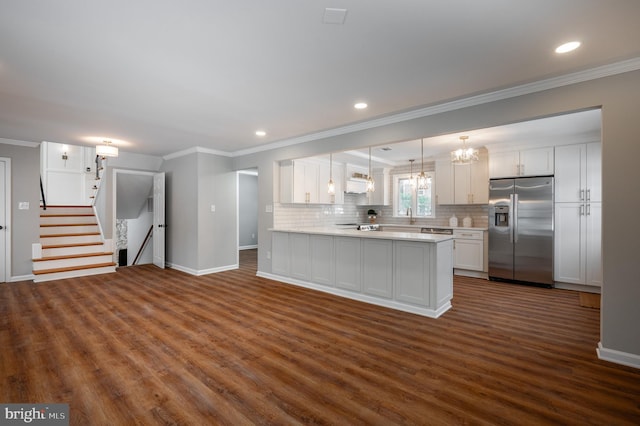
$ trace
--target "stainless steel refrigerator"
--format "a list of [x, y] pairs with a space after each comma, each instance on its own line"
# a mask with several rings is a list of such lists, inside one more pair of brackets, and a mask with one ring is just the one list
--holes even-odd
[[489, 220], [489, 278], [493, 280], [501, 280], [520, 283], [529, 283], [553, 287], [553, 237], [554, 233], [553, 212], [553, 200], [554, 182], [553, 177], [530, 177], [528, 178], [490, 179]]

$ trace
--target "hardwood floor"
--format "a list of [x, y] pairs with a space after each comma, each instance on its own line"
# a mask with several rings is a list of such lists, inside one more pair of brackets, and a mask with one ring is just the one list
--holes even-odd
[[533, 288], [460, 277], [455, 278], [453, 309], [436, 320], [353, 301], [256, 277], [255, 250], [241, 252], [241, 269], [198, 277], [146, 265], [118, 269], [117, 273], [42, 283], [23, 282], [0, 285], [0, 402], [69, 402], [72, 425], [176, 424], [430, 424], [561, 424], [640, 425], [640, 371], [598, 360], [595, 351], [599, 338], [599, 310], [580, 306], [577, 292]]

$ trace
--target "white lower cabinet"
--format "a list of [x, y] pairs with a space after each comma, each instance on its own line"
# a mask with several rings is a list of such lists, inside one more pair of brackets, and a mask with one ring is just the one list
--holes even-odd
[[430, 295], [428, 290], [430, 286], [423, 283], [430, 283], [430, 277], [429, 273], [430, 267], [429, 261], [431, 247], [427, 245], [413, 242], [405, 242], [395, 241], [394, 259], [395, 267], [394, 273], [395, 287], [395, 299], [401, 301], [413, 304], [428, 306], [430, 305]]
[[476, 271], [484, 271], [484, 243], [483, 238], [485, 234], [481, 231], [474, 231], [454, 230], [454, 268]]
[[290, 276], [297, 279], [306, 280], [310, 280], [309, 253], [309, 234], [297, 234], [293, 233], [289, 235], [290, 253]]
[[322, 235], [310, 235], [310, 243], [311, 281], [315, 283], [326, 285], [333, 286], [334, 282], [334, 269], [333, 265], [334, 251], [334, 246], [333, 237]]
[[391, 298], [393, 294], [393, 241], [389, 240], [373, 239], [362, 239], [363, 251], [363, 289], [365, 293], [380, 297]]
[[369, 233], [361, 233], [367, 237], [346, 236], [338, 231], [305, 232], [274, 230], [272, 234], [272, 275], [273, 279], [361, 301], [430, 317], [437, 318], [450, 308], [453, 291], [453, 240], [426, 241], [422, 238], [408, 237], [406, 233], [398, 233], [397, 239], [378, 238]]
[[278, 275], [289, 276], [290, 272], [289, 241], [289, 233], [284, 233], [276, 232], [272, 234], [272, 272]]
[[361, 243], [359, 238], [343, 237], [335, 237], [334, 243], [335, 255], [335, 286], [341, 288], [356, 291], [361, 291], [362, 285], [362, 272], [361, 249]]
[[554, 264], [554, 281], [560, 282], [602, 287], [601, 223], [601, 203], [555, 203]]

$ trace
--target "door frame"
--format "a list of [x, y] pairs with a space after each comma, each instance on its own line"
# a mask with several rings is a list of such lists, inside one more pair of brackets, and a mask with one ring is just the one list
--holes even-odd
[[[116, 220], [117, 214], [117, 180], [118, 174], [124, 174], [139, 175], [150, 176], [153, 180], [155, 175], [160, 174], [164, 174], [164, 172], [142, 171], [138, 170], [120, 169], [113, 169], [112, 189], [112, 203], [111, 222], [112, 228], [111, 232], [112, 238], [115, 241], [116, 236], [117, 228]], [[115, 249], [115, 242], [114, 243], [114, 256], [116, 256]], [[165, 253], [165, 264], [166, 262], [166, 251]], [[165, 198], [165, 208], [166, 206], [166, 196]], [[154, 215], [155, 218], [155, 212]]]
[[5, 162], [5, 198], [4, 203], [5, 223], [3, 223], [5, 235], [5, 262], [4, 277], [0, 277], [1, 282], [11, 282], [11, 267], [12, 255], [11, 244], [11, 204], [11, 182], [12, 178], [11, 167], [11, 158], [5, 157], [0, 157], [0, 161]]
[[[257, 166], [253, 167], [250, 167], [238, 170], [236, 170], [236, 235], [237, 239], [236, 258], [236, 264], [239, 265], [239, 257], [240, 247], [239, 245], [240, 239], [240, 175], [243, 174], [255, 175], [257, 179], [258, 183], [258, 193], [259, 191], [259, 183], [260, 175], [259, 170]], [[257, 219], [258, 223], [257, 230], [259, 234], [260, 208], [258, 204]], [[259, 235], [258, 238], [258, 244], [255, 250], [259, 250]]]

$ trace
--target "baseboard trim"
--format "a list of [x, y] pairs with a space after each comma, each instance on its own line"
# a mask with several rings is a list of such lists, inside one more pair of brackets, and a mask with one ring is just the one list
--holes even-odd
[[211, 268], [203, 270], [197, 270], [179, 265], [174, 264], [166, 262], [166, 266], [170, 268], [192, 275], [197, 276], [207, 275], [209, 274], [222, 272], [230, 270], [238, 269], [239, 267], [238, 263], [231, 265], [226, 265], [221, 267]]
[[16, 282], [33, 280], [35, 276], [32, 274], [27, 274], [29, 275], [13, 276], [11, 277], [9, 282]]
[[555, 288], [560, 289], [570, 290], [583, 292], [588, 293], [601, 294], [601, 289], [600, 287], [569, 283], [559, 282], [555, 282], [554, 285]]
[[258, 245], [249, 245], [245, 246], [240, 246], [239, 245], [238, 250], [242, 250], [257, 249], [258, 247]]
[[448, 301], [436, 310], [429, 308], [411, 305], [394, 300], [378, 298], [360, 293], [356, 293], [346, 290], [315, 284], [310, 282], [268, 273], [258, 271], [256, 275], [260, 277], [284, 283], [319, 291], [346, 298], [397, 310], [436, 319], [452, 307], [450, 301]]
[[640, 355], [628, 353], [611, 349], [604, 348], [601, 342], [599, 342], [598, 347], [596, 351], [599, 359], [635, 368], [640, 369]]

